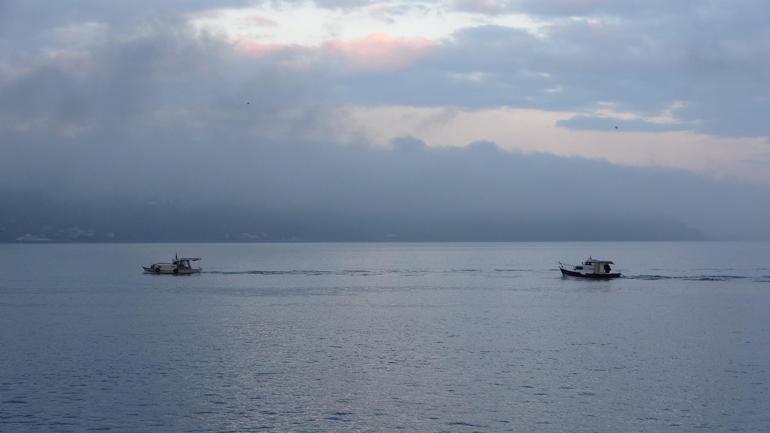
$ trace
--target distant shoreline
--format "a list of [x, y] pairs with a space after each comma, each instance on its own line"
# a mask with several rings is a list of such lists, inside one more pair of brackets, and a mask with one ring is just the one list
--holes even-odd
[[694, 243], [769, 242], [770, 239], [655, 239], [571, 240], [564, 240], [396, 240], [293, 240], [245, 241], [177, 240], [149, 241], [59, 241], [37, 241], [33, 242], [15, 241], [0, 241], [0, 245], [85, 245], [144, 244], [221, 244], [225, 245], [284, 244], [483, 244], [528, 243], [653, 243]]

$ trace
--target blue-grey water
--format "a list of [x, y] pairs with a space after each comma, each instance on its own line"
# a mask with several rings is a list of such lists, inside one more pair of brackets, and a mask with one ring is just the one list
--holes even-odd
[[[236, 244], [0, 245], [0, 432], [77, 432], [101, 430], [124, 432], [329, 431], [488, 432], [770, 432], [770, 243], [651, 243], [315, 244]], [[608, 282], [562, 279], [556, 267], [558, 260], [575, 262], [589, 255], [614, 259], [626, 277]], [[139, 265], [167, 259], [175, 253], [202, 256], [203, 274], [183, 277], [143, 275]]]

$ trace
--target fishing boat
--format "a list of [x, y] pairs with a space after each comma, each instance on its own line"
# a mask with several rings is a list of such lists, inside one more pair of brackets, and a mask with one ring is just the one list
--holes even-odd
[[613, 261], [593, 259], [594, 258], [590, 257], [578, 265], [570, 265], [559, 262], [559, 267], [562, 274], [564, 276], [592, 279], [611, 279], [620, 277], [622, 275], [617, 272], [612, 272]]
[[186, 275], [202, 272], [201, 268], [193, 268], [191, 262], [202, 260], [199, 258], [191, 258], [185, 257], [179, 258], [176, 254], [174, 260], [170, 263], [155, 263], [149, 266], [142, 266], [145, 273], [153, 274]]

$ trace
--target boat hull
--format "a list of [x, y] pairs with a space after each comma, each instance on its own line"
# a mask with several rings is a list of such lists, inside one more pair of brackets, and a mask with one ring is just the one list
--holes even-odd
[[142, 266], [144, 273], [158, 275], [188, 275], [202, 272], [200, 268], [184, 269], [179, 269], [160, 267], [150, 267]]
[[621, 277], [621, 273], [605, 273], [601, 274], [591, 273], [583, 273], [575, 271], [571, 271], [563, 268], [560, 268], [562, 276], [566, 276], [586, 279], [601, 280], [607, 280]]

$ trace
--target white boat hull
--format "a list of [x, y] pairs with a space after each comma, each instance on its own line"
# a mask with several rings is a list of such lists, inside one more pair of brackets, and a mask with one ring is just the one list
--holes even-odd
[[614, 265], [614, 262], [607, 260], [598, 260], [590, 257], [579, 265], [566, 265], [560, 262], [558, 265], [563, 277], [572, 277], [588, 279], [600, 279], [604, 280], [617, 278], [621, 277], [621, 274], [617, 272], [612, 272], [611, 265]]

